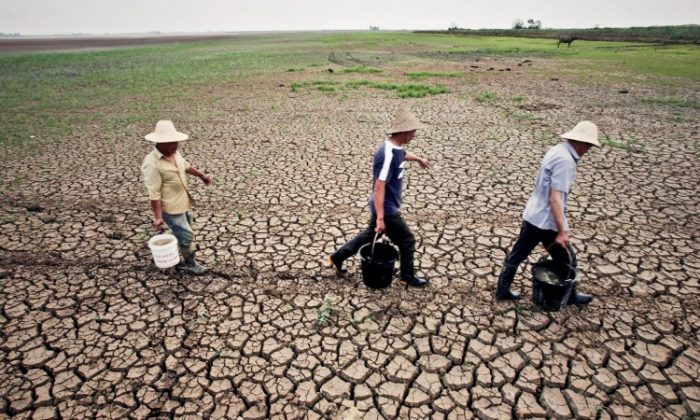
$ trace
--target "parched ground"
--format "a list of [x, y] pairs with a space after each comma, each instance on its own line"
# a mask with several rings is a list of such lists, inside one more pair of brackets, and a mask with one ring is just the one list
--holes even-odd
[[[669, 85], [629, 81], [586, 83], [544, 60], [462, 60], [434, 62], [436, 69], [468, 71], [474, 78], [444, 78], [452, 93], [417, 99], [397, 99], [392, 92], [362, 88], [329, 95], [307, 86], [291, 92], [291, 82], [319, 78], [323, 68], [255, 77], [212, 91], [203, 86], [200, 98], [171, 111], [177, 127], [193, 137], [181, 150], [191, 163], [215, 177], [212, 187], [190, 179], [198, 204], [195, 211], [200, 259], [213, 270], [200, 278], [154, 268], [147, 245], [151, 219], [138, 167], [151, 146], [142, 138], [156, 122], [113, 128], [85, 125], [59, 144], [39, 145], [29, 154], [11, 148], [3, 158], [0, 250], [0, 417], [37, 418], [207, 417], [212, 418], [485, 418], [690, 418], [700, 412], [700, 285], [698, 109], [644, 101], [665, 96]], [[517, 275], [515, 286], [526, 294], [519, 304], [494, 302], [492, 296], [501, 261], [512, 245], [542, 156], [561, 134], [583, 118], [593, 120], [613, 142], [583, 157], [568, 212], [580, 264], [580, 289], [597, 297], [591, 305], [547, 314], [531, 304], [529, 265], [544, 253], [539, 249]], [[383, 291], [370, 291], [362, 284], [356, 259], [350, 260], [350, 275], [340, 279], [319, 264], [322, 259], [365, 226], [372, 154], [398, 105], [408, 105], [427, 126], [408, 148], [433, 162], [428, 172], [412, 165], [407, 171], [403, 214], [417, 236], [417, 270], [432, 282], [426, 290], [403, 289], [398, 283]], [[497, 98], [480, 102], [474, 98], [489, 91]], [[697, 85], [686, 94], [698, 101]]]

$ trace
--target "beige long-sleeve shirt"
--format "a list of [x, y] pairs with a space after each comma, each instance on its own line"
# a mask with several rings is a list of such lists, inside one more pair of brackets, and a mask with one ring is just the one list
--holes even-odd
[[170, 214], [178, 214], [186, 212], [195, 203], [188, 191], [186, 175], [186, 171], [191, 166], [179, 152], [175, 153], [176, 166], [166, 159], [158, 149], [154, 148], [154, 150], [145, 157], [141, 168], [143, 175], [145, 184], [150, 200], [160, 200], [163, 212]]

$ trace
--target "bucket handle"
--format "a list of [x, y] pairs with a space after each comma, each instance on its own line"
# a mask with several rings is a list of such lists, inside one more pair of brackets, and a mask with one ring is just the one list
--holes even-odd
[[[568, 262], [567, 266], [569, 270], [567, 274], [567, 279], [570, 278], [571, 273], [574, 271], [572, 266], [573, 262], [573, 258], [571, 253], [568, 247], [562, 246], [561, 247], [566, 251], [568, 258]], [[548, 247], [547, 245], [546, 249], [549, 254], [550, 249], [555, 245], [559, 245], [555, 242], [552, 242]], [[545, 260], [546, 260], [547, 256], [542, 256], [539, 261], [541, 262]]]
[[373, 259], [374, 250], [376, 242], [378, 238], [381, 234], [381, 232], [377, 232], [374, 237], [372, 244], [370, 259]]

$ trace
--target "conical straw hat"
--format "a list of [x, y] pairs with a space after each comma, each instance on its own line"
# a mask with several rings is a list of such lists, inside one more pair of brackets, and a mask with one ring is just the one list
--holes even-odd
[[412, 131], [425, 128], [418, 120], [415, 115], [405, 108], [400, 108], [395, 115], [390, 128], [387, 132], [387, 134], [391, 134]]
[[591, 144], [595, 146], [599, 147], [601, 146], [598, 140], [598, 130], [597, 126], [593, 123], [589, 121], [581, 121], [570, 131], [560, 135], [562, 138]]
[[161, 143], [176, 142], [183, 141], [188, 139], [188, 135], [177, 131], [174, 126], [173, 122], [169, 120], [159, 120], [156, 126], [155, 131], [145, 136], [145, 139], [157, 143]]

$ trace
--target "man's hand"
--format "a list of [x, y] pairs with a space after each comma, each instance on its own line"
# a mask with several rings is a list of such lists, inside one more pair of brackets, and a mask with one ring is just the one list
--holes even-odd
[[563, 232], [559, 232], [554, 242], [564, 248], [564, 249], [568, 249], [569, 241], [568, 235], [566, 231], [561, 231]]
[[418, 160], [419, 164], [422, 169], [428, 169], [430, 166], [428, 160], [424, 158], [419, 158]]
[[200, 178], [205, 185], [209, 185], [210, 184], [212, 180], [211, 177], [208, 176], [204, 174], [202, 174]]
[[384, 219], [377, 219], [376, 224], [375, 232], [377, 233], [381, 233], [385, 231], [386, 227], [385, 226]]
[[165, 228], [165, 224], [162, 218], [154, 218], [153, 223], [153, 227], [156, 232], [162, 232]]

